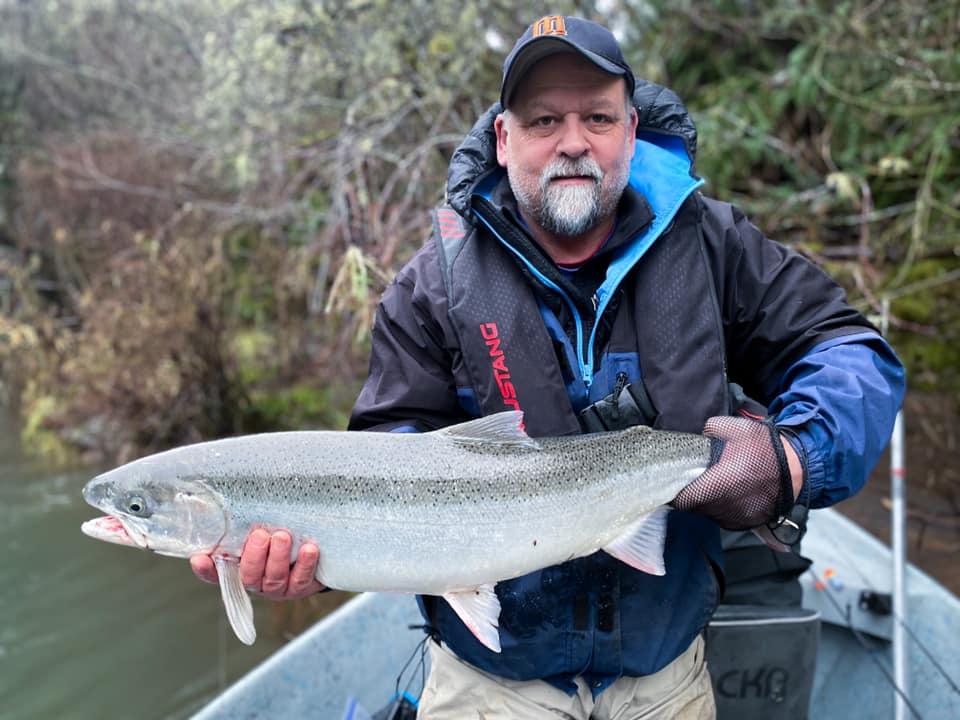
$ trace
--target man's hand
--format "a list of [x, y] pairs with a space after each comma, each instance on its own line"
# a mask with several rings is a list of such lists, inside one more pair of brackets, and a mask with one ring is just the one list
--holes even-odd
[[[275, 600], [297, 599], [311, 595], [326, 589], [315, 578], [319, 557], [319, 550], [314, 543], [304, 543], [299, 549], [296, 561], [292, 566], [289, 561], [292, 541], [289, 532], [280, 529], [272, 534], [262, 529], [254, 529], [247, 537], [240, 559], [240, 580], [247, 589]], [[190, 558], [191, 567], [198, 578], [206, 582], [217, 584], [218, 578], [212, 559], [207, 555], [195, 555]]]
[[738, 417], [722, 416], [708, 419], [704, 431], [705, 435], [715, 439], [715, 457], [719, 449], [719, 457], [701, 476], [682, 491], [672, 503], [677, 509], [693, 511], [713, 518], [721, 527], [732, 530], [745, 530], [757, 527], [786, 514], [790, 509], [802, 486], [803, 470], [801, 462], [789, 441], [778, 433], [772, 422], [761, 422]]

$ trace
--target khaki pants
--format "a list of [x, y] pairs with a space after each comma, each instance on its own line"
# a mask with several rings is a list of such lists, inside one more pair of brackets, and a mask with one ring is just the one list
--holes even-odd
[[621, 677], [594, 700], [585, 681], [576, 677], [578, 692], [571, 696], [543, 681], [513, 681], [483, 672], [459, 659], [445, 647], [430, 642], [432, 667], [419, 704], [418, 719], [429, 720], [624, 720], [715, 720], [716, 714], [711, 682], [704, 659], [704, 641], [699, 636], [685, 652], [670, 664], [653, 675], [642, 677]]

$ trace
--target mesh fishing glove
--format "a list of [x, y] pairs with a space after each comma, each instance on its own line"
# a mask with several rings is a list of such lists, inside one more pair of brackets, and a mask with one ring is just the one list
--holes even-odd
[[720, 416], [707, 419], [703, 434], [714, 439], [710, 466], [702, 475], [679, 493], [672, 504], [676, 509], [693, 511], [711, 518], [723, 528], [730, 530], [745, 530], [754, 528], [786, 515], [794, 504], [792, 481], [786, 455], [776, 425], [770, 420], [759, 421], [729, 416]]

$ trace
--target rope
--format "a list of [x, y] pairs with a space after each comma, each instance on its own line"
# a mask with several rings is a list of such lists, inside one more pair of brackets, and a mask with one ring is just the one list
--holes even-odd
[[842, 608], [831, 592], [827, 583], [823, 582], [819, 576], [811, 570], [812, 574], [819, 584], [823, 586], [825, 594], [840, 616], [846, 618], [847, 626], [861, 647], [869, 656], [877, 666], [889, 684], [900, 697], [916, 718], [923, 720], [923, 717], [904, 692], [897, 684], [887, 668], [882, 664], [861, 633], [852, 625], [850, 617], [850, 608], [848, 604], [846, 609]]

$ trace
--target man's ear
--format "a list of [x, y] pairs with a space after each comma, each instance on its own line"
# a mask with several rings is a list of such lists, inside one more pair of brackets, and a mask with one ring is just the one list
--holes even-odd
[[635, 107], [631, 106], [631, 110], [628, 119], [628, 130], [630, 157], [632, 157], [635, 149], [636, 133], [638, 125], [638, 112]]
[[507, 167], [507, 137], [508, 131], [506, 113], [501, 113], [496, 116], [494, 123], [494, 128], [497, 140], [496, 147], [497, 162], [502, 167]]

